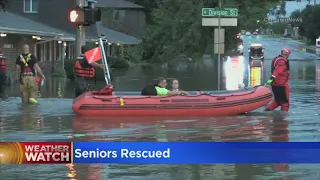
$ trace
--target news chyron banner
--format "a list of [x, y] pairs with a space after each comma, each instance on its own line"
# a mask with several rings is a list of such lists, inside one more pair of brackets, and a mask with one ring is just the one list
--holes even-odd
[[266, 164], [289, 163], [320, 163], [320, 143], [316, 142], [72, 142], [0, 142], [0, 164], [65, 164], [69, 163], [80, 164]]

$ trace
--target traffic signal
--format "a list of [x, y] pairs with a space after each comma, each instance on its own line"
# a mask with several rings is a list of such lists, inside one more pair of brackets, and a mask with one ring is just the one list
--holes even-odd
[[82, 8], [74, 8], [76, 9], [72, 9], [69, 14], [69, 18], [71, 23], [80, 24], [85, 24], [85, 20], [84, 9]]
[[90, 8], [86, 7], [84, 8], [76, 8], [71, 10], [69, 16], [70, 22], [78, 25], [82, 25], [87, 26], [93, 24], [94, 24], [98, 21], [101, 21], [101, 10], [97, 8]]
[[85, 8], [85, 22], [89, 24], [94, 24], [98, 21], [101, 21], [101, 10], [97, 8], [89, 9], [91, 8]]

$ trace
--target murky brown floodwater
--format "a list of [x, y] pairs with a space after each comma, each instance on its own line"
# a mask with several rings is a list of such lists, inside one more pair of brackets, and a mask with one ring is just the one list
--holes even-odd
[[[276, 112], [265, 112], [261, 109], [245, 115], [231, 117], [207, 118], [191, 117], [187, 119], [174, 119], [169, 117], [131, 118], [83, 118], [74, 116], [71, 107], [73, 95], [73, 84], [67, 80], [54, 78], [47, 80], [43, 89], [43, 97], [39, 106], [32, 106], [22, 107], [19, 98], [12, 98], [19, 94], [16, 86], [9, 87], [8, 91], [11, 98], [6, 101], [0, 101], [0, 141], [150, 141], [307, 141], [316, 142], [320, 141], [319, 101], [320, 97], [320, 61], [292, 61], [291, 99], [292, 103], [290, 113], [286, 115]], [[309, 179], [320, 179], [320, 166], [303, 164], [277, 165], [78, 165], [74, 166], [70, 165], [1, 165], [0, 170], [1, 179], [8, 180], [60, 180], [64, 179], [83, 180], [117, 179], [122, 180], [152, 180], [156, 179], [171, 180], [210, 180], [214, 179], [221, 180], [282, 179]], [[115, 77], [114, 84], [117, 90], [135, 91], [140, 90], [148, 82], [157, 76], [172, 77], [180, 79], [181, 88], [188, 90], [202, 89], [207, 90], [217, 89], [216, 65], [209, 62], [195, 64], [189, 63], [176, 65], [172, 67], [143, 70], [137, 67], [125, 72], [119, 72]], [[266, 60], [264, 71], [257, 69], [248, 70], [245, 66], [229, 64], [226, 70], [227, 75], [223, 80], [223, 86], [233, 90], [238, 82], [244, 81], [246, 84], [253, 85], [264, 83], [266, 78], [270, 77], [270, 60]], [[102, 87], [103, 83], [96, 86]]]

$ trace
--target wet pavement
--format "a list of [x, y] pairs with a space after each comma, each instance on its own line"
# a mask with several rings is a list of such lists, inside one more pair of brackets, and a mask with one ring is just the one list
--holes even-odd
[[[192, 117], [183, 119], [168, 117], [149, 117], [88, 118], [75, 116], [72, 111], [73, 85], [71, 81], [57, 78], [48, 79], [42, 89], [42, 98], [40, 98], [40, 105], [31, 105], [22, 107], [20, 98], [13, 97], [18, 95], [17, 86], [8, 87], [9, 100], [0, 101], [0, 141], [277, 141], [320, 142], [320, 136], [320, 61], [312, 60], [316, 55], [293, 49], [291, 65], [291, 108], [289, 114], [284, 114], [278, 111], [272, 112], [264, 112], [262, 108], [242, 116], [204, 118]], [[128, 179], [151, 180], [155, 179], [172, 180], [202, 180], [211, 179], [239, 180], [290, 179], [299, 180], [320, 179], [320, 165], [301, 164], [247, 165], [74, 165], [0, 165], [0, 179], [9, 180], [35, 180], [61, 180], [65, 179], [80, 180], [97, 180], [108, 179], [123, 180]], [[181, 87], [186, 90], [193, 90], [197, 89], [210, 90], [217, 90], [217, 67], [216, 63], [206, 59], [203, 63], [182, 63], [163, 67], [145, 68], [135, 67], [128, 71], [116, 73], [114, 83], [116, 90], [125, 91], [139, 91], [150, 80], [159, 76], [179, 79]], [[252, 40], [244, 38], [248, 45], [250, 41], [263, 43], [266, 48], [266, 59], [263, 67], [248, 68], [246, 59], [225, 63], [225, 70], [222, 87], [230, 90], [236, 88], [239, 82], [243, 82], [247, 85], [256, 85], [263, 84], [270, 76], [270, 68], [271, 58], [279, 53], [280, 47], [287, 46], [294, 47], [273, 39], [264, 38]], [[103, 83], [98, 83], [95, 88], [103, 87]]]

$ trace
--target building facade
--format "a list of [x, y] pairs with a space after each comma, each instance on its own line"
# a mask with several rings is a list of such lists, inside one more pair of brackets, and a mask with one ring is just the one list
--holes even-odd
[[144, 9], [145, 8], [141, 6], [133, 3], [122, 0], [99, 0], [96, 5], [96, 7], [98, 7], [102, 9], [102, 17], [103, 25], [108, 28], [117, 31], [133, 36], [137, 37], [141, 36], [145, 28], [146, 24], [146, 19]]
[[[69, 21], [69, 15], [70, 9], [74, 8], [76, 4], [76, 0], [15, 0], [9, 2], [8, 10], [4, 12], [0, 12], [0, 46], [3, 50], [5, 55], [8, 59], [9, 71], [14, 69], [15, 60], [22, 51], [23, 44], [29, 44], [33, 53], [43, 62], [46, 64], [46, 72], [50, 71], [54, 71], [57, 65], [61, 65], [65, 59], [71, 59], [76, 57], [75, 50], [75, 40], [76, 26]], [[139, 40], [135, 37], [108, 28], [103, 25], [104, 20], [106, 17], [102, 15], [102, 22], [97, 22], [96, 24], [86, 28], [86, 42], [96, 42], [102, 36], [108, 39], [108, 43], [106, 43], [108, 56], [114, 56], [113, 52], [120, 52], [116, 49], [126, 45], [134, 45], [139, 43]], [[103, 9], [108, 7], [101, 6], [101, 3], [98, 7]], [[110, 0], [99, 0], [99, 2], [106, 2]]]

